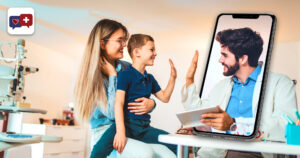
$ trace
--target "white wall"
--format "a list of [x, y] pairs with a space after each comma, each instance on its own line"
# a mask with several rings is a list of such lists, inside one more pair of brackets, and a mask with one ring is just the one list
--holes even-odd
[[[30, 74], [26, 76], [26, 81], [25, 94], [32, 105], [33, 108], [38, 108], [45, 109], [48, 111], [47, 115], [40, 115], [39, 117], [50, 119], [55, 118], [62, 119], [62, 114], [63, 108], [68, 106], [69, 102], [71, 102], [73, 90], [74, 75], [76, 70], [74, 60], [68, 56], [67, 56], [62, 53], [56, 52], [34, 44], [28, 42], [27, 47], [29, 51], [27, 57], [29, 58], [25, 60], [24, 64], [39, 67], [39, 72], [34, 74]], [[32, 123], [30, 122], [36, 123], [37, 119], [33, 114], [25, 114], [24, 121], [22, 122]]]

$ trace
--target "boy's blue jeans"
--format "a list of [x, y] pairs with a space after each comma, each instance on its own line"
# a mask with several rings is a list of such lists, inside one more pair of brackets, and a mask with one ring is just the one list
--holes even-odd
[[[134, 139], [139, 140], [145, 143], [154, 144], [162, 144], [166, 146], [173, 152], [176, 154], [177, 150], [177, 149], [176, 145], [172, 145], [159, 142], [158, 141], [158, 136], [161, 134], [168, 134], [168, 132], [155, 128], [151, 127], [150, 125], [150, 121], [140, 120], [130, 119], [125, 121], [126, 136]], [[91, 153], [90, 158], [106, 158], [113, 150], [113, 143], [116, 132], [116, 126], [114, 122], [105, 132], [102, 136], [100, 140], [95, 144]]]

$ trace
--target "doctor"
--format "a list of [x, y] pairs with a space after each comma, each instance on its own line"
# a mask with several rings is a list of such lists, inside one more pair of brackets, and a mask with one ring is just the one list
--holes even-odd
[[[221, 45], [221, 56], [219, 61], [224, 67], [223, 76], [232, 76], [219, 82], [210, 93], [207, 99], [201, 99], [196, 91], [194, 80], [194, 76], [197, 66], [198, 56], [198, 52], [195, 53], [192, 63], [188, 70], [186, 77], [186, 83], [182, 90], [182, 102], [185, 110], [189, 110], [210, 107], [218, 105], [219, 113], [213, 113], [203, 114], [200, 122], [210, 126], [212, 131], [217, 132], [230, 133], [244, 135], [250, 135], [253, 130], [259, 96], [257, 92], [259, 92], [262, 82], [262, 67], [257, 63], [262, 51], [263, 42], [260, 35], [248, 28], [242, 28], [240, 29], [230, 29], [221, 31], [217, 34], [216, 39]], [[287, 114], [295, 119], [293, 114], [296, 107], [296, 97], [293, 82], [287, 77], [279, 74], [269, 73], [266, 88], [259, 130], [262, 139], [282, 141], [285, 141], [284, 134], [285, 121], [281, 117], [282, 114]], [[268, 157], [272, 155], [258, 153], [231, 151], [226, 151], [218, 149], [202, 148], [198, 151], [199, 157]]]

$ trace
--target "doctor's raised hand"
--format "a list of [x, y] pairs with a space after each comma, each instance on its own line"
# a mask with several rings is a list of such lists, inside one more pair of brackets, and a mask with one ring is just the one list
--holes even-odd
[[193, 58], [190, 66], [187, 72], [186, 77], [186, 87], [187, 87], [193, 83], [194, 83], [194, 76], [197, 68], [198, 58], [199, 54], [197, 50], [196, 51]]
[[171, 78], [172, 78], [176, 79], [177, 77], [177, 72], [172, 60], [170, 59], [169, 58], [169, 62], [171, 69], [170, 79]]
[[[201, 118], [200, 122], [215, 129], [225, 131], [230, 129], [230, 127], [235, 121], [234, 119], [230, 117], [228, 113], [223, 110], [218, 106], [219, 112], [217, 113], [207, 113], [202, 115], [202, 120]], [[186, 74], [186, 88], [190, 86], [193, 82], [194, 84], [194, 77], [197, 67], [199, 53], [196, 51], [193, 58], [190, 66]]]

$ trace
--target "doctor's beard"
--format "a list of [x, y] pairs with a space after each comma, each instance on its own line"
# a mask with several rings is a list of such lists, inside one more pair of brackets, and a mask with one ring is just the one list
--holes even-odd
[[231, 66], [225, 65], [227, 64], [222, 63], [223, 66], [227, 67], [227, 71], [225, 72], [224, 70], [223, 75], [226, 76], [231, 76], [235, 74], [239, 69], [240, 67], [239, 68], [239, 63], [237, 62], [235, 62], [235, 65]]

